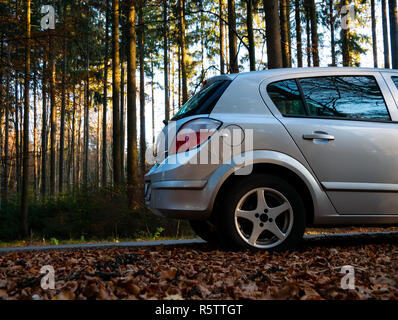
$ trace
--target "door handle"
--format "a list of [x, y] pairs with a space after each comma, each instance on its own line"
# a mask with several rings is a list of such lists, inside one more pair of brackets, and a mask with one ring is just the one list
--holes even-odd
[[303, 135], [303, 139], [306, 140], [326, 140], [331, 141], [335, 140], [335, 137], [325, 132], [315, 132], [312, 134], [307, 134]]

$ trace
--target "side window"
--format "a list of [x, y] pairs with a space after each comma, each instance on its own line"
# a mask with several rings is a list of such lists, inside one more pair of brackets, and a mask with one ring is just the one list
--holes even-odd
[[398, 89], [398, 77], [392, 77], [393, 82], [394, 82]]
[[352, 119], [385, 120], [391, 120], [389, 113], [382, 94], [375, 78], [371, 76], [338, 76], [334, 77], [328, 77], [306, 78], [299, 80], [308, 109], [311, 116], [330, 117]]
[[304, 104], [301, 97], [299, 89], [297, 85], [296, 80], [287, 80], [274, 83], [268, 85], [267, 90], [268, 94], [282, 115], [286, 116], [293, 115], [306, 115]]

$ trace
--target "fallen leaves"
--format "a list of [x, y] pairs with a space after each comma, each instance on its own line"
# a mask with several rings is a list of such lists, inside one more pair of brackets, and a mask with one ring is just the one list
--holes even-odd
[[[246, 252], [223, 252], [207, 245], [127, 249], [86, 250], [21, 253], [10, 253], [6, 255], [0, 255], [0, 299], [65, 300], [75, 300], [96, 299], [105, 300], [128, 299], [163, 299], [167, 300], [202, 299], [295, 299], [310, 300], [333, 299], [398, 299], [398, 246], [392, 242], [388, 244], [372, 244], [327, 248], [329, 247], [311, 245], [290, 253]], [[41, 275], [39, 271], [45, 265], [53, 265], [55, 272], [55, 290], [43, 290], [40, 286]], [[351, 265], [355, 267], [355, 290], [343, 290], [340, 286], [342, 275], [340, 271], [343, 265]]]

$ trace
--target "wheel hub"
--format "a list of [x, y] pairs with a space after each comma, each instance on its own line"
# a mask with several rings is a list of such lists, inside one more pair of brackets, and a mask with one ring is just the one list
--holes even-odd
[[250, 191], [242, 197], [237, 206], [235, 212], [235, 225], [240, 236], [244, 241], [252, 246], [265, 249], [277, 246], [285, 240], [289, 235], [293, 225], [293, 210], [287, 198], [277, 190], [271, 188], [261, 187]]

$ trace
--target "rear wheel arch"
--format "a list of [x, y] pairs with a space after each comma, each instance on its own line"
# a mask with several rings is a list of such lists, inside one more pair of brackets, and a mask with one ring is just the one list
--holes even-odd
[[[307, 185], [302, 178], [298, 176], [295, 172], [281, 165], [270, 163], [257, 163], [253, 165], [253, 169], [251, 175], [262, 173], [270, 174], [275, 175], [287, 181], [292, 184], [301, 196], [305, 206], [306, 212], [306, 216], [307, 226], [312, 225], [314, 220], [314, 202], [310, 191]], [[217, 215], [217, 211], [221, 209], [220, 205], [224, 196], [225, 196], [225, 192], [232, 184], [239, 183], [239, 181], [244, 179], [247, 176], [237, 176], [232, 173], [228, 177], [223, 183], [219, 189], [215, 198], [214, 204], [211, 216]], [[213, 221], [212, 217], [209, 218]]]

